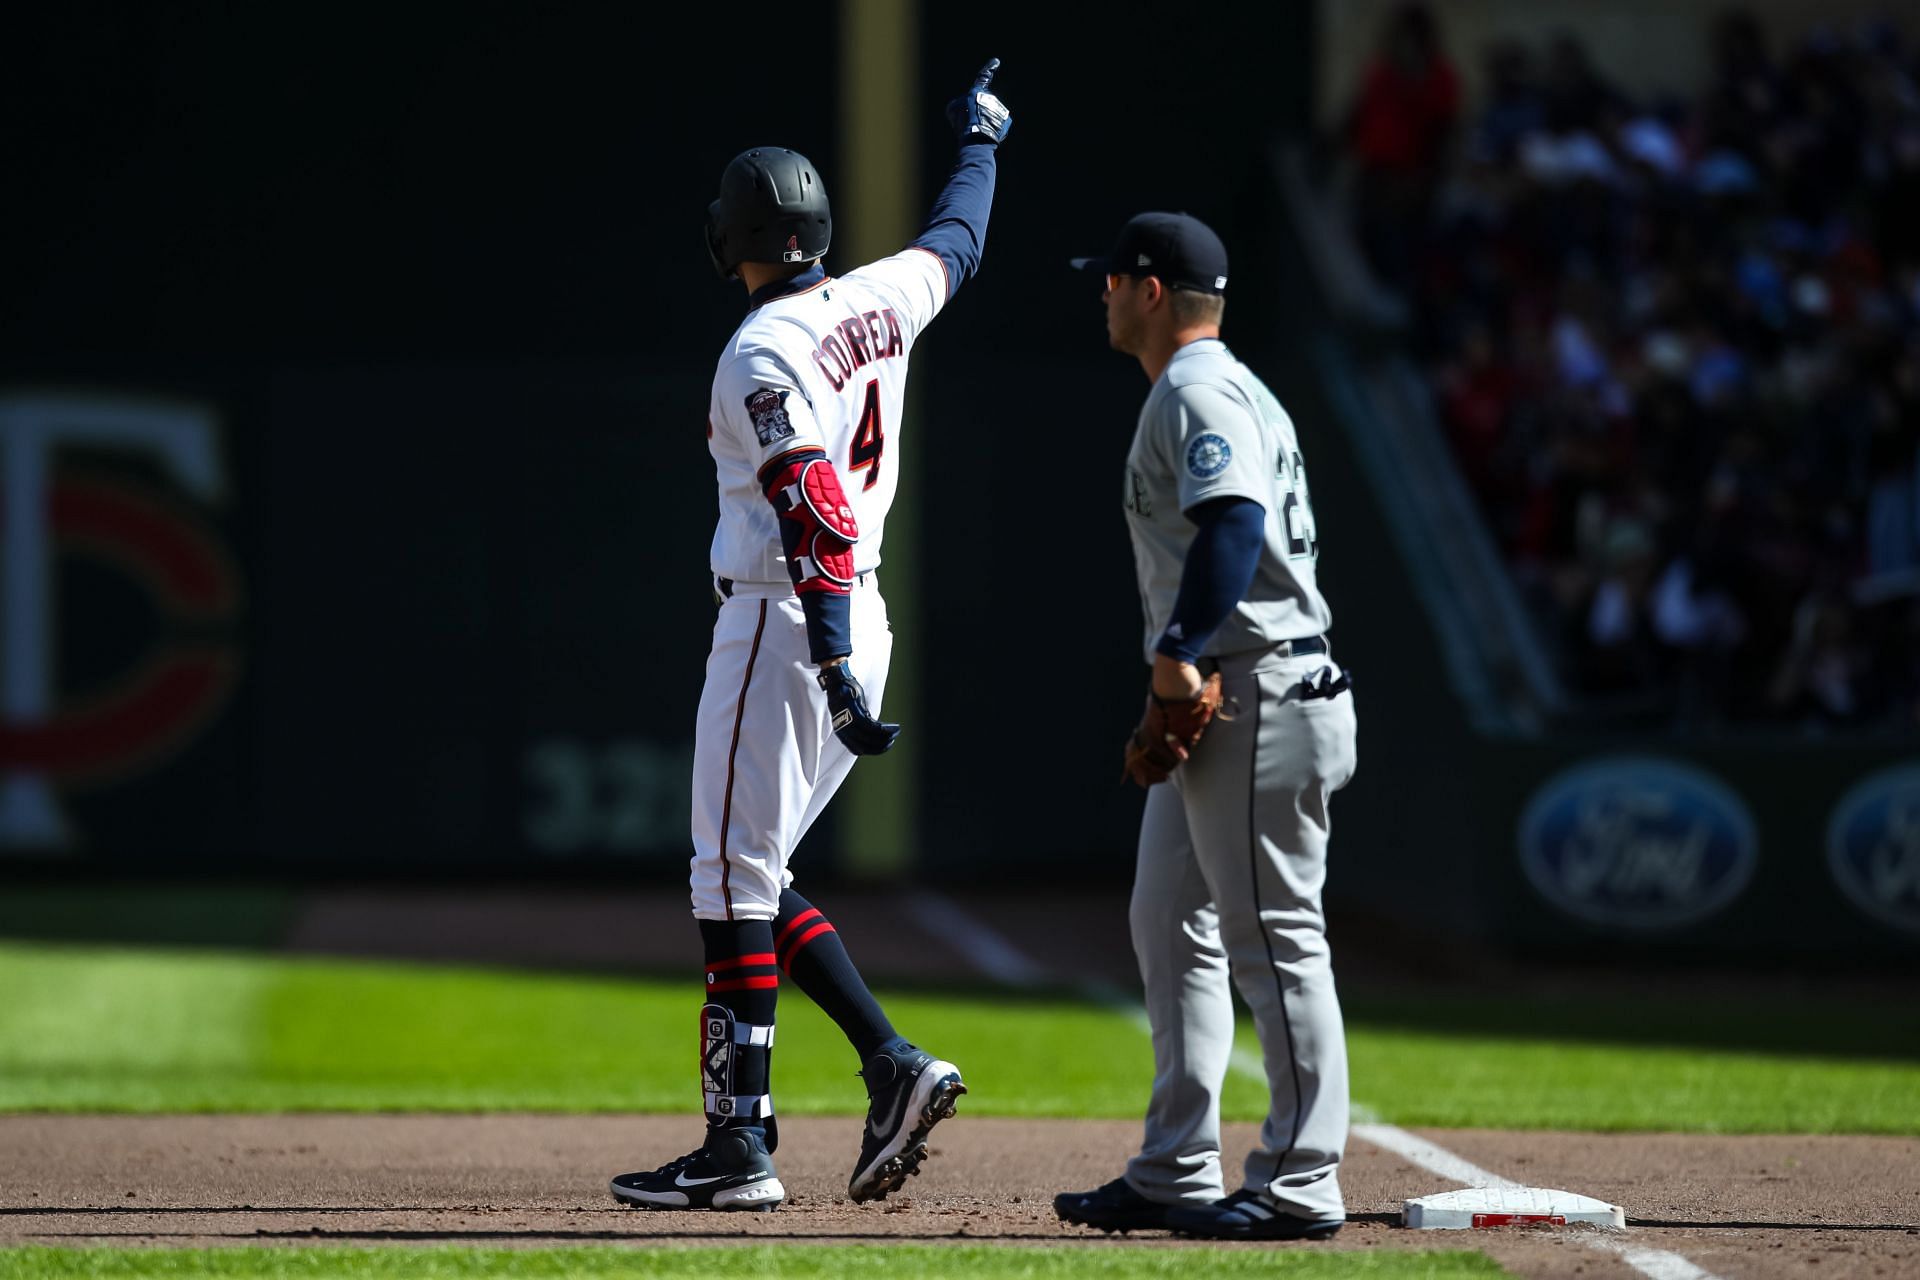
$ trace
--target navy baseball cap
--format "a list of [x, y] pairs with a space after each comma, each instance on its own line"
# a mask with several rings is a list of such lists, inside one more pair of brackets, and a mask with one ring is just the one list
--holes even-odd
[[1072, 259], [1074, 269], [1103, 274], [1158, 277], [1169, 287], [1219, 295], [1225, 292], [1228, 275], [1227, 255], [1222, 241], [1205, 223], [1185, 213], [1148, 212], [1137, 215], [1125, 224], [1111, 253], [1105, 257]]

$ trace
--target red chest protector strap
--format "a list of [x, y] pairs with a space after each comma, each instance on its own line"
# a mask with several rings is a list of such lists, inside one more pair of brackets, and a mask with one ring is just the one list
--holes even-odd
[[766, 495], [779, 516], [784, 552], [797, 595], [818, 592], [847, 593], [855, 578], [853, 545], [860, 538], [855, 516], [834, 467], [821, 450], [809, 449], [778, 457], [759, 473]]

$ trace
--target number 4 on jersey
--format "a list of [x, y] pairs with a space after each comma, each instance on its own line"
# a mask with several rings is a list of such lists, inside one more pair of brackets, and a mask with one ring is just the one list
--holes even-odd
[[868, 469], [862, 489], [871, 489], [879, 479], [885, 439], [881, 418], [878, 379], [867, 383], [864, 407], [850, 448], [848, 468], [849, 472]]

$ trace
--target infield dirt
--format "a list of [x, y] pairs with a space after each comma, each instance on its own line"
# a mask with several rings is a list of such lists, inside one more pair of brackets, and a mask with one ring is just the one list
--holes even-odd
[[[782, 1123], [779, 1167], [791, 1199], [774, 1215], [726, 1215], [617, 1209], [604, 1190], [609, 1175], [663, 1162], [696, 1144], [697, 1121], [683, 1117], [502, 1115], [0, 1116], [0, 1243], [206, 1246], [245, 1243], [687, 1244], [972, 1241], [1059, 1245], [1096, 1252], [1116, 1241], [1186, 1247], [1160, 1232], [1113, 1238], [1058, 1223], [1049, 1204], [1056, 1191], [1094, 1186], [1118, 1174], [1139, 1136], [1133, 1122], [1008, 1120], [964, 1115], [939, 1129], [926, 1173], [893, 1199], [862, 1207], [844, 1199], [860, 1122], [849, 1118], [795, 1118]], [[1621, 1241], [1680, 1254], [1710, 1272], [1729, 1277], [1920, 1276], [1920, 1141], [1912, 1138], [1620, 1135], [1424, 1130], [1420, 1133], [1483, 1167], [1539, 1185], [1576, 1190], [1624, 1204], [1632, 1222]], [[1342, 1174], [1352, 1223], [1331, 1245], [1243, 1246], [1324, 1249], [1477, 1248], [1521, 1276], [1636, 1276], [1619, 1257], [1581, 1245], [1570, 1231], [1409, 1232], [1395, 1225], [1402, 1199], [1450, 1187], [1398, 1158], [1356, 1140]], [[1243, 1153], [1254, 1140], [1251, 1126], [1229, 1126], [1228, 1151]]]

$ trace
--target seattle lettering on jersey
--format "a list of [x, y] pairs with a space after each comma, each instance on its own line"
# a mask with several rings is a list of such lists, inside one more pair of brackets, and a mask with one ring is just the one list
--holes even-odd
[[846, 319], [833, 329], [811, 353], [814, 363], [836, 391], [842, 390], [855, 370], [880, 359], [901, 355], [905, 347], [900, 321], [890, 307]]

